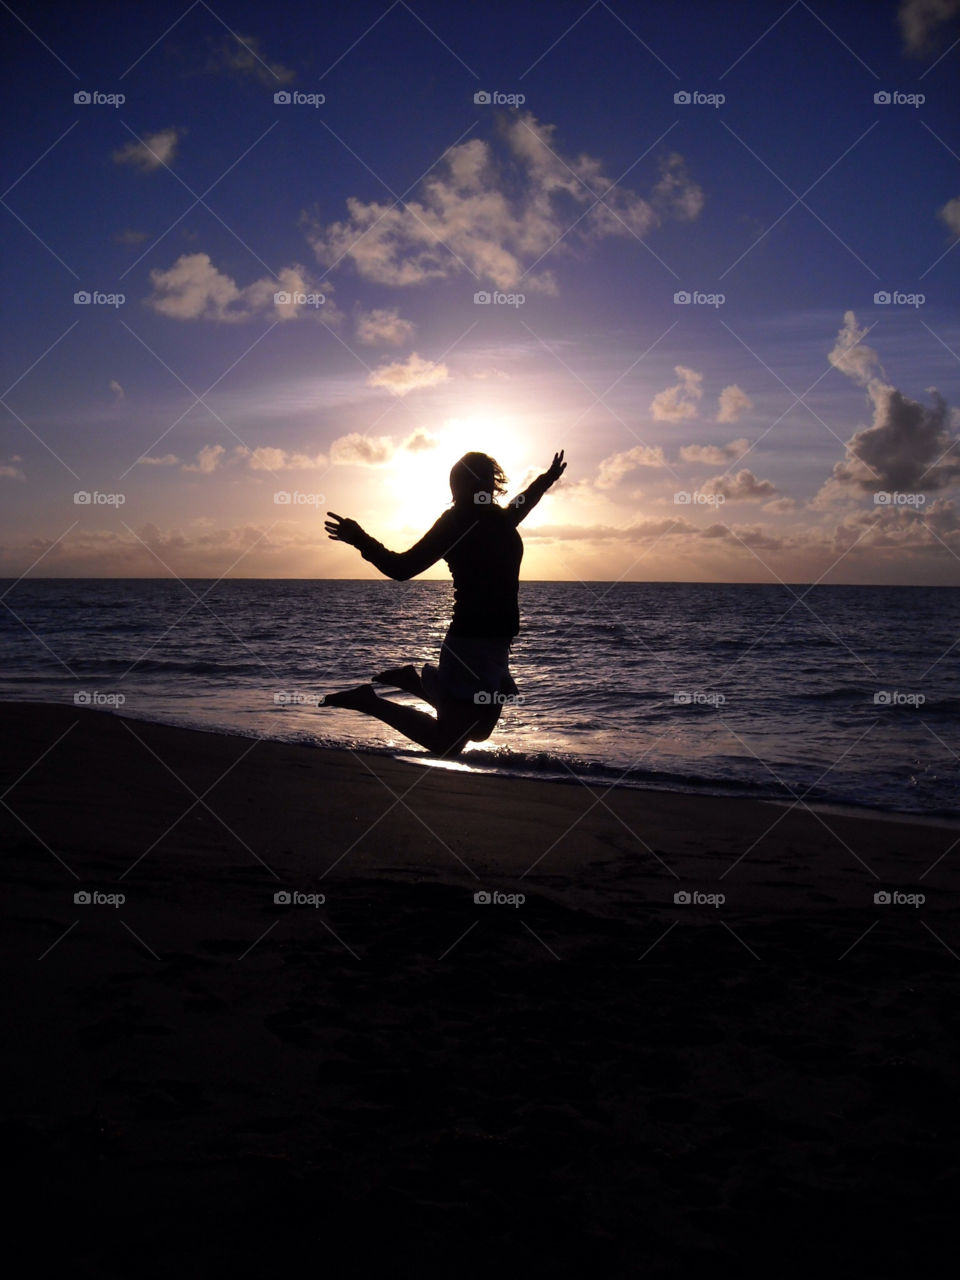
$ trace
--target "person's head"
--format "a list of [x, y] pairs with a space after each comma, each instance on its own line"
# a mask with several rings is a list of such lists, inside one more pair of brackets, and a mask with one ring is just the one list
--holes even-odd
[[495, 498], [506, 492], [506, 476], [499, 464], [491, 456], [478, 452], [468, 452], [453, 467], [450, 474], [450, 486], [454, 503], [474, 504], [479, 494], [486, 495], [486, 503], [492, 503]]

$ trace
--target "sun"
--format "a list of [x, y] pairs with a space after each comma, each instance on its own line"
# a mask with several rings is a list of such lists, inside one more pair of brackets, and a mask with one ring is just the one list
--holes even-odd
[[434, 443], [429, 448], [397, 450], [386, 469], [393, 502], [392, 521], [396, 527], [427, 529], [450, 501], [449, 474], [454, 463], [468, 451], [485, 452], [494, 457], [506, 472], [511, 493], [515, 492], [524, 469], [522, 434], [517, 423], [501, 415], [476, 415], [448, 418], [437, 428], [427, 428]]

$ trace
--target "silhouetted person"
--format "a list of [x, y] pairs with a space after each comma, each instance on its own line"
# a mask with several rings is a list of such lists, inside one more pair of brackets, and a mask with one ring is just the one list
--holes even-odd
[[423, 699], [435, 708], [437, 717], [378, 697], [371, 683], [325, 697], [324, 705], [351, 708], [376, 717], [438, 756], [455, 756], [469, 740], [481, 742], [490, 736], [499, 718], [504, 700], [518, 692], [509, 670], [509, 648], [519, 630], [518, 579], [524, 545], [516, 527], [566, 469], [562, 451], [554, 456], [550, 468], [503, 508], [495, 499], [506, 492], [506, 478], [497, 461], [485, 454], [471, 451], [459, 460], [449, 474], [453, 505], [412, 548], [403, 553], [391, 552], [365, 532], [356, 521], [329, 512], [325, 527], [330, 537], [358, 548], [364, 558], [392, 579], [409, 580], [443, 558], [452, 572], [455, 601], [452, 621], [441, 648], [438, 666], [426, 663], [420, 675], [412, 665], [389, 669], [374, 677], [376, 683], [387, 684]]

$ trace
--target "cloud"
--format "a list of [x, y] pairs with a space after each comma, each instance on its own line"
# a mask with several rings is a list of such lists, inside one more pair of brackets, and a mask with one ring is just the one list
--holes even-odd
[[560, 541], [610, 541], [615, 540], [642, 541], [670, 537], [696, 535], [701, 532], [698, 527], [681, 517], [648, 519], [623, 527], [604, 525], [545, 524], [524, 531], [524, 540]]
[[738, 459], [748, 449], [749, 441], [745, 438], [740, 438], [723, 446], [694, 444], [681, 447], [679, 452], [682, 462], [697, 462], [712, 465], [722, 465], [726, 462]]
[[109, 383], [109, 389], [114, 396], [116, 401], [119, 402], [125, 399], [125, 391], [121, 384], [115, 379], [111, 379]]
[[960, 0], [903, 0], [898, 11], [898, 15], [905, 51], [914, 56], [921, 56], [937, 43], [937, 38], [942, 34], [939, 29], [960, 12]]
[[796, 510], [799, 505], [796, 500], [790, 497], [780, 497], [763, 505], [762, 510], [774, 514], [784, 514]]
[[6, 461], [0, 460], [0, 478], [7, 478], [21, 481], [25, 481], [25, 474], [17, 464], [23, 461], [20, 455], [14, 455]]
[[114, 233], [112, 238], [115, 243], [126, 246], [136, 246], [142, 243], [150, 237], [148, 232], [126, 228]]
[[367, 385], [374, 387], [382, 386], [397, 396], [403, 396], [416, 389], [433, 386], [448, 380], [449, 373], [446, 365], [423, 359], [415, 351], [405, 360], [381, 366], [367, 377]]
[[330, 449], [332, 463], [340, 465], [360, 465], [373, 466], [383, 464], [391, 459], [395, 450], [394, 444], [389, 436], [369, 437], [355, 432], [334, 440]]
[[868, 333], [868, 329], [858, 327], [854, 311], [847, 311], [844, 315], [844, 324], [839, 331], [833, 348], [827, 356], [833, 366], [862, 385], [868, 385], [872, 380], [884, 376], [877, 351], [862, 342], [863, 337]]
[[677, 365], [675, 371], [681, 382], [656, 394], [650, 404], [650, 409], [655, 420], [664, 421], [681, 421], [697, 417], [697, 403], [702, 397], [702, 375], [682, 365]]
[[[229, 275], [218, 270], [207, 253], [182, 254], [170, 269], [152, 269], [150, 276], [153, 292], [145, 301], [153, 310], [170, 318], [186, 321], [203, 319], [223, 323], [241, 323], [259, 315], [285, 321], [322, 313], [322, 320], [335, 324], [341, 317], [329, 296], [333, 287], [325, 286], [326, 302], [318, 307], [295, 299], [317, 296], [310, 288], [304, 269], [296, 265], [281, 269], [276, 278], [264, 277], [241, 289]], [[291, 302], [274, 302], [277, 293], [289, 294]]]
[[156, 457], [145, 456], [138, 459], [138, 463], [143, 465], [160, 466], [167, 466], [178, 465], [180, 460], [177, 455], [170, 453], [165, 455]]
[[720, 475], [707, 480], [700, 486], [700, 492], [707, 494], [722, 495], [727, 501], [762, 501], [774, 498], [778, 492], [775, 485], [770, 480], [759, 480], [750, 469], [743, 468], [734, 475]]
[[212, 71], [223, 71], [255, 78], [262, 84], [278, 88], [293, 81], [297, 73], [278, 62], [271, 62], [263, 50], [259, 39], [254, 36], [230, 35], [217, 50], [208, 67]]
[[132, 140], [124, 146], [113, 151], [112, 158], [117, 164], [128, 164], [146, 173], [154, 171], [164, 166], [169, 167], [175, 158], [181, 132], [172, 127], [145, 136], [142, 141]]
[[417, 428], [403, 443], [402, 448], [410, 452], [423, 452], [437, 447], [438, 441], [430, 432], [423, 428]]
[[596, 483], [597, 488], [611, 488], [620, 482], [626, 474], [640, 467], [666, 467], [666, 461], [661, 448], [641, 444], [626, 451], [615, 454], [600, 461]]
[[960, 197], [955, 197], [949, 201], [938, 211], [938, 215], [954, 236], [960, 236]]
[[860, 492], [890, 491], [909, 492], [932, 491], [950, 486], [960, 478], [960, 439], [954, 432], [947, 404], [935, 389], [931, 388], [932, 406], [922, 405], [885, 381], [877, 352], [860, 342], [865, 332], [857, 326], [855, 314], [848, 310], [834, 349], [828, 354], [831, 363], [865, 387], [874, 411], [872, 426], [857, 431], [845, 445], [846, 457], [834, 466], [832, 475], [813, 502], [820, 507], [842, 495], [842, 486], [849, 486]]
[[719, 398], [719, 406], [716, 421], [720, 423], [735, 423], [742, 414], [753, 407], [753, 402], [745, 392], [736, 384], [732, 384], [722, 389]]
[[396, 309], [375, 309], [369, 312], [361, 312], [358, 316], [356, 324], [356, 335], [358, 340], [366, 344], [386, 343], [400, 345], [412, 340], [415, 330], [413, 322], [400, 317]]
[[218, 467], [226, 451], [223, 445], [207, 445], [200, 449], [193, 464], [184, 464], [183, 470], [208, 474], [214, 472]]
[[548, 269], [533, 273], [538, 260], [556, 247], [558, 253], [569, 253], [609, 236], [645, 236], [665, 218], [695, 218], [703, 202], [699, 186], [688, 176], [682, 157], [674, 154], [662, 163], [660, 179], [647, 199], [604, 175], [601, 160], [584, 154], [577, 157], [563, 157], [554, 138], [554, 127], [527, 113], [509, 120], [501, 119], [493, 144], [477, 138], [452, 146], [421, 184], [416, 197], [399, 205], [348, 198], [346, 219], [325, 225], [307, 218], [306, 233], [320, 263], [329, 266], [348, 261], [367, 280], [399, 288], [469, 272], [472, 285], [483, 282], [508, 291], [523, 281], [527, 288], [555, 294], [557, 284]]
[[311, 455], [269, 446], [259, 446], [251, 450], [244, 446], [238, 446], [234, 451], [235, 458], [246, 461], [252, 471], [268, 471], [325, 469], [328, 465], [327, 457], [323, 454]]

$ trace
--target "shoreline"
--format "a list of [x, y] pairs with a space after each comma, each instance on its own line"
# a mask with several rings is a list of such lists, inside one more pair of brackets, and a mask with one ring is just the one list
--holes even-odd
[[[754, 794], [733, 785], [704, 780], [702, 785], [666, 787], [654, 781], [621, 781], [621, 775], [612, 780], [600, 773], [550, 772], [518, 764], [515, 768], [500, 761], [487, 763], [458, 759], [447, 762], [417, 756], [421, 749], [412, 743], [396, 748], [322, 744], [300, 739], [257, 734], [228, 726], [209, 727], [181, 721], [175, 717], [161, 719], [104, 709], [89, 708], [64, 702], [0, 699], [0, 715], [6, 706], [27, 706], [39, 709], [58, 708], [64, 712], [91, 711], [139, 724], [154, 725], [217, 737], [303, 748], [314, 751], [396, 761], [404, 765], [481, 777], [502, 778], [507, 781], [570, 785], [576, 784], [605, 791], [610, 789], [659, 796], [681, 796], [693, 799], [723, 800], [791, 808], [800, 803], [813, 812], [840, 817], [932, 827], [960, 831], [960, 814], [928, 814], [843, 801], [821, 800], [792, 800], [785, 796]], [[617, 774], [616, 766], [596, 766], [613, 774]]]

